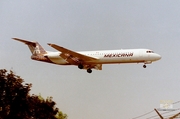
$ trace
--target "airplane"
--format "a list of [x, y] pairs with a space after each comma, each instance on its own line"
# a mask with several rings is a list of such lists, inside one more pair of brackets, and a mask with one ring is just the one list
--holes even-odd
[[125, 49], [111, 50], [83, 51], [78, 52], [70, 50], [66, 48], [59, 46], [55, 44], [48, 43], [48, 45], [57, 50], [57, 52], [45, 51], [41, 45], [37, 42], [31, 41], [26, 40], [17, 38], [11, 38], [13, 39], [21, 42], [27, 45], [28, 45], [29, 48], [32, 54], [31, 57], [32, 60], [35, 60], [50, 63], [61, 65], [74, 65], [78, 67], [79, 69], [83, 69], [87, 70], [88, 73], [92, 73], [92, 69], [101, 70], [102, 70], [102, 64], [115, 64], [134, 63], [144, 63], [143, 67], [146, 68], [146, 64], [150, 64], [153, 62], [161, 59], [161, 56], [158, 54], [149, 49]]

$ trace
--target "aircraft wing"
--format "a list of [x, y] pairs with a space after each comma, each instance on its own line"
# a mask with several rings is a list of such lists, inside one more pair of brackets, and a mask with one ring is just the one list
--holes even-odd
[[48, 43], [48, 45], [61, 52], [61, 55], [60, 56], [69, 62], [69, 63], [74, 64], [74, 62], [78, 63], [79, 61], [82, 62], [86, 62], [90, 61], [99, 60], [96, 58], [87, 56], [71, 50], [65, 48], [57, 45], [56, 44], [52, 44]]

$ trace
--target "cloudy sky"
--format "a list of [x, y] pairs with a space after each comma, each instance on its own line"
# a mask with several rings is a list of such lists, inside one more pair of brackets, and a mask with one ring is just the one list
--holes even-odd
[[[180, 40], [180, 1], [178, 0], [99, 0], [37, 0], [31, 0], [27, 1], [17, 0], [0, 0], [0, 61], [1, 68], [12, 70], [22, 77], [28, 83], [33, 83], [31, 94], [37, 94], [41, 93], [42, 97], [52, 96], [57, 105], [62, 111], [68, 115], [68, 119], [131, 119], [159, 107], [160, 100], [171, 100], [175, 102], [180, 100], [179, 89], [180, 91], [180, 77], [179, 73], [180, 69], [180, 53], [179, 48]], [[47, 51], [57, 51], [47, 45], [47, 43], [55, 43], [59, 45], [75, 51], [113, 49], [144, 48], [148, 48], [153, 50], [162, 56], [161, 60], [152, 64], [148, 65], [146, 69], [142, 68], [142, 64], [103, 65], [103, 71], [93, 70], [93, 74], [89, 74], [84, 70], [80, 70], [74, 66], [62, 66], [34, 61], [30, 59], [31, 54], [27, 46], [10, 38], [15, 37], [26, 39], [33, 41], [38, 41]], [[153, 112], [147, 115], [137, 119], [144, 119], [157, 114]], [[179, 108], [180, 104], [176, 104], [173, 108]], [[171, 114], [178, 112], [172, 112]]]

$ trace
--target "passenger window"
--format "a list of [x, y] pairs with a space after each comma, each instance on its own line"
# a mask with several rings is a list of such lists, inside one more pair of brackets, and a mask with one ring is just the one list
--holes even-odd
[[152, 51], [146, 51], [146, 53], [155, 53]]

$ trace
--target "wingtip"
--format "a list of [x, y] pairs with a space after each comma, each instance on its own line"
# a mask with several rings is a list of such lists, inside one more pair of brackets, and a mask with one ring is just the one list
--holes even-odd
[[50, 43], [47, 43], [48, 45], [52, 47], [54, 44]]
[[14, 40], [19, 39], [17, 38], [11, 38]]
[[50, 46], [53, 44], [50, 43], [46, 43]]

